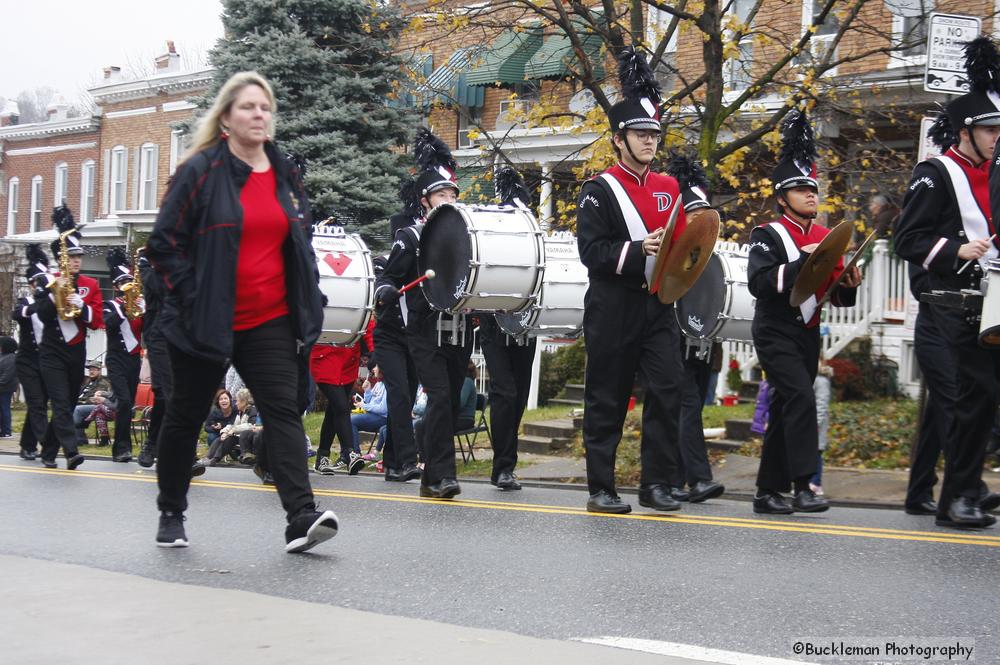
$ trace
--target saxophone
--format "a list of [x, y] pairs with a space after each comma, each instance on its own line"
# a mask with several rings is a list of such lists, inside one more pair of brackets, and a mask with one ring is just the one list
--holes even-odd
[[80, 314], [81, 309], [69, 303], [69, 296], [76, 292], [73, 276], [70, 267], [68, 250], [67, 237], [78, 229], [74, 228], [59, 235], [59, 241], [60, 247], [58, 259], [60, 277], [66, 280], [56, 279], [50, 284], [56, 309], [60, 318], [67, 321], [77, 318]]
[[132, 266], [133, 276], [131, 281], [121, 287], [124, 297], [125, 304], [124, 309], [126, 315], [129, 320], [135, 320], [143, 315], [143, 311], [137, 301], [143, 297], [141, 278], [139, 267], [139, 253], [141, 248], [136, 248]]

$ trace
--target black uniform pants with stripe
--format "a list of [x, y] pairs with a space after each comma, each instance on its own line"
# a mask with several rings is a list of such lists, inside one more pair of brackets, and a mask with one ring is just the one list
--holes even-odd
[[[282, 316], [248, 330], [233, 332], [232, 362], [253, 396], [264, 424], [263, 446], [257, 451], [258, 463], [273, 474], [278, 493], [289, 522], [299, 511], [316, 509], [309, 480], [299, 396], [299, 375], [301, 366], [297, 359], [296, 339], [288, 316]], [[158, 506], [161, 511], [183, 512], [188, 508], [187, 496], [199, 433], [211, 409], [214, 395], [227, 370], [226, 364], [189, 355], [170, 345], [170, 355], [173, 369], [174, 389], [167, 408], [159, 438], [157, 469], [159, 491]]]
[[320, 438], [317, 455], [317, 463], [321, 457], [330, 457], [333, 441], [335, 437], [339, 440], [339, 448], [341, 456], [345, 462], [349, 461], [349, 451], [353, 450], [353, 433], [351, 423], [352, 397], [354, 393], [354, 382], [347, 384], [338, 384], [318, 383], [317, 388], [325, 397], [327, 404], [321, 428]]
[[680, 467], [672, 470], [670, 484], [676, 487], [683, 487], [685, 483], [693, 487], [697, 482], [712, 480], [711, 467], [708, 458], [703, 428], [702, 411], [707, 393], [711, 368], [709, 364], [697, 358], [694, 349], [688, 349], [682, 344], [681, 348], [684, 376], [681, 388], [679, 448]]
[[614, 468], [629, 401], [637, 375], [645, 391], [641, 438], [641, 484], [645, 486], [670, 484], [670, 469], [678, 467], [677, 441], [679, 434], [680, 387], [682, 374], [679, 347], [679, 333], [672, 305], [662, 305], [656, 297], [645, 292], [602, 281], [592, 281], [585, 297], [584, 331], [587, 356], [585, 387], [585, 408], [583, 432], [589, 490], [592, 494], [602, 490], [615, 493]]
[[498, 339], [481, 339], [481, 345], [489, 375], [489, 393], [490, 431], [494, 456], [492, 466], [491, 479], [494, 483], [502, 472], [513, 473], [517, 463], [518, 433], [522, 417], [527, 404], [537, 340], [532, 337], [527, 344], [521, 345], [503, 335]]
[[938, 307], [931, 307], [931, 312], [938, 331], [947, 342], [957, 367], [957, 389], [952, 419], [944, 445], [945, 465], [939, 502], [939, 517], [946, 518], [951, 502], [960, 496], [978, 499], [982, 486], [982, 468], [996, 408], [1000, 379], [1000, 352], [981, 348], [978, 343], [978, 327], [966, 324], [962, 310]]
[[18, 351], [15, 361], [16, 374], [21, 387], [26, 406], [26, 414], [20, 437], [20, 448], [26, 451], [35, 452], [39, 444], [44, 441], [48, 424], [47, 395], [41, 373], [38, 352], [22, 352]]
[[423, 420], [423, 454], [424, 468], [421, 480], [423, 486], [435, 484], [443, 479], [456, 477], [454, 438], [455, 425], [460, 411], [460, 396], [472, 350], [471, 335], [467, 333], [465, 346], [445, 344], [437, 345], [437, 313], [417, 319], [415, 313], [411, 311], [407, 331], [407, 343], [417, 371], [417, 375], [427, 395], [427, 404]]
[[55, 461], [60, 445], [66, 457], [72, 457], [78, 453], [77, 434], [73, 421], [73, 412], [83, 379], [86, 360], [86, 343], [82, 342], [71, 346], [64, 344], [56, 345], [42, 344], [39, 350], [39, 363], [43, 382], [52, 410], [50, 429], [47, 433], [42, 448], [42, 457], [47, 460]]
[[106, 362], [109, 378], [115, 398], [116, 404], [115, 432], [112, 452], [114, 456], [130, 453], [131, 449], [131, 425], [135, 396], [139, 381], [141, 365], [141, 355], [135, 355], [109, 349], [106, 355]]
[[752, 333], [759, 360], [772, 391], [768, 424], [764, 439], [757, 479], [757, 488], [778, 492], [789, 492], [794, 481], [806, 482], [816, 471], [818, 455], [818, 436], [817, 413], [813, 383], [817, 374], [820, 345], [820, 329], [761, 321], [759, 309], [753, 324]]
[[920, 303], [914, 331], [914, 352], [921, 371], [927, 392], [916, 444], [911, 453], [911, 467], [906, 498], [906, 505], [917, 505], [933, 498], [933, 489], [938, 479], [935, 467], [947, 440], [955, 405], [955, 397], [957, 393], [957, 363], [946, 340], [937, 329], [931, 310], [932, 306], [926, 303]]
[[154, 400], [149, 416], [149, 423], [147, 439], [155, 448], [166, 407], [171, 395], [173, 386], [173, 378], [167, 341], [158, 331], [144, 332], [144, 341], [146, 345], [146, 353], [150, 368], [151, 384]]
[[383, 449], [383, 463], [386, 468], [398, 470], [409, 464], [415, 464], [417, 460], [412, 414], [412, 410], [418, 384], [417, 371], [409, 350], [405, 331], [389, 327], [376, 325], [373, 334], [376, 362], [381, 371], [386, 388], [387, 410], [387, 434]]

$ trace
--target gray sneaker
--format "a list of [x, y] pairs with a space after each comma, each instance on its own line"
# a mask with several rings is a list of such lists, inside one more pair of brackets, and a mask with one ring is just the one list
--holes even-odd
[[347, 469], [347, 462], [340, 456], [333, 465], [333, 469], [338, 470], [343, 470]]
[[351, 451], [350, 454], [350, 459], [348, 467], [348, 471], [349, 475], [357, 475], [365, 465], [365, 460], [357, 452]]
[[335, 469], [329, 458], [321, 455], [315, 465], [315, 471], [322, 475], [334, 475]]

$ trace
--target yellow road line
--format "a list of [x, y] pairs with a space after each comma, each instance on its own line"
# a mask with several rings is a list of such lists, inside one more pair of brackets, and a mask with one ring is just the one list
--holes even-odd
[[[458, 508], [470, 508], [598, 518], [607, 518], [786, 532], [921, 542], [928, 542], [1000, 547], [1000, 537], [961, 532], [935, 532], [855, 526], [840, 524], [811, 524], [792, 521], [688, 514], [643, 513], [616, 515], [589, 513], [583, 508], [524, 503], [477, 500], [446, 500], [369, 492], [313, 488], [317, 496], [417, 504], [428, 504]], [[35, 468], [0, 464], [0, 471], [54, 475], [112, 480], [126, 480], [149, 483], [156, 483], [155, 472], [137, 471], [133, 473]], [[195, 479], [192, 484], [202, 487], [270, 492], [276, 491], [273, 487], [249, 483]]]

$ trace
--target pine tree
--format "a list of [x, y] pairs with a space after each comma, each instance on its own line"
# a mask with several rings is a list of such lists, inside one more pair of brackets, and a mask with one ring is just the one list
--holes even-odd
[[391, 5], [367, 0], [224, 0], [222, 19], [226, 35], [211, 52], [210, 61], [216, 70], [214, 91], [235, 72], [255, 69], [270, 81], [277, 97], [276, 140], [280, 148], [307, 162], [306, 185], [317, 221], [331, 215], [352, 220], [349, 230], [361, 232], [368, 239], [384, 230], [381, 222], [397, 210], [400, 178], [405, 174], [405, 159], [396, 148], [408, 144], [417, 119], [413, 113], [386, 102], [400, 83], [404, 67], [392, 49], [404, 23]]

